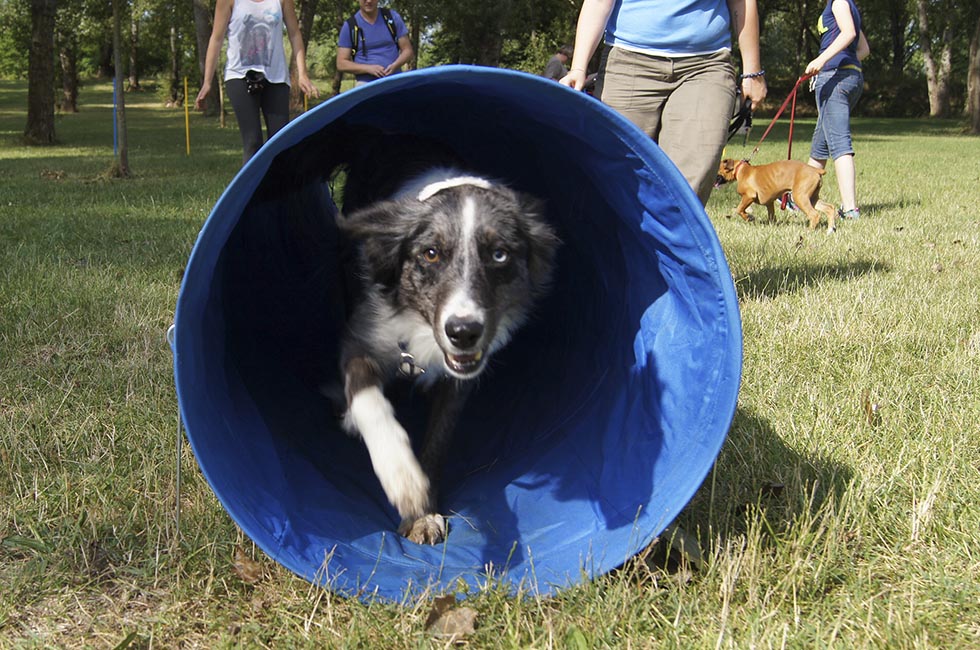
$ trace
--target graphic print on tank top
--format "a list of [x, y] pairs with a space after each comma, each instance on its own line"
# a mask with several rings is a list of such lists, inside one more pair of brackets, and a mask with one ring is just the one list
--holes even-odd
[[271, 27], [277, 24], [278, 18], [275, 12], [267, 11], [262, 16], [248, 15], [244, 17], [243, 28], [239, 38], [240, 56], [241, 64], [246, 67], [253, 66], [269, 67], [272, 63], [274, 33]]

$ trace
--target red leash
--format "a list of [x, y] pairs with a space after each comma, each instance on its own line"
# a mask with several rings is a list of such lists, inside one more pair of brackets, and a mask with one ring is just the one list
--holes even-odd
[[[788, 141], [788, 148], [787, 159], [792, 159], [792, 148], [795, 117], [796, 100], [799, 86], [804, 81], [814, 76], [815, 73], [801, 75], [796, 82], [793, 88], [775, 115], [761, 138], [746, 161], [757, 153], [762, 143], [786, 108], [786, 107], [792, 100], [791, 107]], [[782, 197], [780, 203], [780, 209], [785, 210], [789, 200], [789, 193], [785, 193]]]
[[785, 110], [788, 104], [792, 101], [792, 105], [790, 118], [789, 135], [788, 159], [790, 159], [791, 155], [795, 115], [796, 99], [799, 86], [804, 81], [815, 75], [813, 74], [804, 74], [798, 78], [793, 88], [775, 115], [761, 138], [749, 157], [750, 158], [757, 153], [762, 143], [768, 135], [779, 118]]

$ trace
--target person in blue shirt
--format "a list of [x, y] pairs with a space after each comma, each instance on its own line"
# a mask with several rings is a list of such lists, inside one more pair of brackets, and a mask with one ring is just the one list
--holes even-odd
[[860, 214], [856, 198], [856, 173], [850, 126], [850, 114], [862, 94], [864, 83], [861, 61], [871, 52], [862, 27], [861, 14], [853, 0], [829, 0], [817, 24], [821, 39], [820, 54], [806, 66], [805, 74], [816, 74], [813, 84], [818, 110], [818, 118], [811, 144], [809, 165], [824, 170], [828, 158], [833, 158], [835, 173], [841, 200], [839, 215], [846, 219], [858, 219]]
[[338, 72], [355, 74], [356, 86], [399, 72], [402, 66], [414, 56], [414, 51], [405, 23], [397, 12], [390, 9], [380, 11], [377, 0], [359, 0], [360, 10], [340, 27], [336, 65]]
[[584, 0], [579, 15], [570, 72], [559, 82], [576, 89], [585, 90], [588, 63], [601, 41], [605, 42], [594, 95], [623, 115], [654, 139], [689, 182], [703, 204], [707, 202], [716, 177], [736, 99], [736, 73], [732, 61], [732, 31], [737, 37], [741, 59], [741, 93], [755, 106], [765, 98], [767, 89], [760, 58], [757, 0]]

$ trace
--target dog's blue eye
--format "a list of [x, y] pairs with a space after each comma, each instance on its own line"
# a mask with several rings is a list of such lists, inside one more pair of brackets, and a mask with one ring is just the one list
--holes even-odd
[[495, 249], [492, 254], [493, 261], [499, 264], [505, 263], [508, 259], [509, 255], [507, 251], [503, 249]]
[[423, 252], [423, 258], [426, 262], [431, 263], [436, 263], [440, 261], [440, 254], [439, 250], [433, 247], [434, 248], [429, 248]]

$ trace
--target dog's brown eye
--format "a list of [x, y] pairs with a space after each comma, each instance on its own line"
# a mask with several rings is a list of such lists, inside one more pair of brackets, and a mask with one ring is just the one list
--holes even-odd
[[429, 263], [436, 263], [440, 261], [440, 253], [438, 249], [432, 247], [424, 251], [422, 256], [425, 261]]
[[492, 253], [492, 258], [495, 263], [502, 264], [508, 261], [509, 257], [509, 254], [507, 250], [497, 248]]

